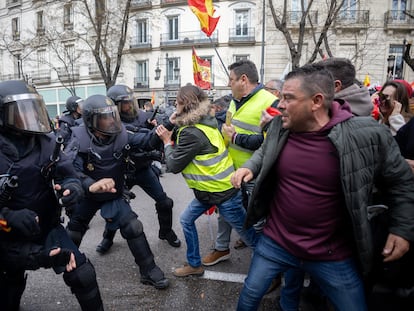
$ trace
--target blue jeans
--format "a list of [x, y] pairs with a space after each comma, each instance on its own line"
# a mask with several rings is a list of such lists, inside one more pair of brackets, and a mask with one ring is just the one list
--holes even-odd
[[[232, 227], [220, 214], [218, 220], [218, 227], [216, 240], [215, 245], [215, 249], [220, 251], [224, 251], [229, 249]], [[242, 202], [245, 209], [247, 209], [248, 202], [249, 198], [254, 186], [254, 182], [247, 183], [243, 183], [241, 192], [243, 190], [242, 198]]]
[[[204, 204], [197, 199], [193, 199], [186, 209], [182, 213], [180, 217], [180, 222], [182, 226], [187, 245], [187, 260], [190, 266], [197, 267], [201, 266], [201, 259], [199, 249], [199, 243], [197, 230], [194, 222], [206, 211], [211, 208], [211, 204]], [[247, 245], [253, 248], [256, 244], [257, 238], [254, 228], [250, 228], [247, 230], [243, 229], [243, 225], [246, 217], [246, 212], [242, 204], [242, 198], [239, 190], [238, 193], [228, 200], [217, 205], [219, 212], [230, 225], [236, 230]]]
[[271, 239], [265, 235], [261, 235], [256, 246], [250, 266], [249, 271], [239, 298], [237, 309], [239, 311], [250, 310], [257, 310], [261, 300], [275, 277], [281, 273], [286, 271], [290, 268], [297, 268], [307, 272], [318, 285], [334, 306], [337, 311], [367, 311], [363, 283], [357, 271], [354, 260], [350, 259], [339, 261], [308, 261], [302, 260], [292, 255], [286, 251]]

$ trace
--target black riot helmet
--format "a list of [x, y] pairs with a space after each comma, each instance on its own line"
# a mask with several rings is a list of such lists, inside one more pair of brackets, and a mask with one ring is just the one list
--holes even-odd
[[110, 87], [107, 92], [107, 96], [112, 99], [117, 106], [121, 117], [122, 121], [126, 122], [130, 122], [134, 120], [137, 116], [138, 112], [138, 104], [132, 89], [125, 85], [115, 85]]
[[77, 96], [70, 96], [66, 101], [66, 111], [62, 112], [64, 113], [68, 113], [66, 112], [72, 113], [76, 112], [77, 113], [79, 112], [77, 111], [78, 105], [82, 110], [82, 107], [83, 99]]
[[86, 99], [83, 103], [83, 111], [82, 115], [85, 125], [91, 132], [96, 131], [102, 134], [106, 135], [113, 136], [121, 132], [121, 123], [117, 107], [115, 106], [113, 102], [109, 97], [102, 95], [92, 95]]
[[45, 103], [42, 96], [38, 94], [36, 90], [25, 82], [20, 80], [11, 80], [9, 81], [0, 82], [0, 128], [3, 130], [9, 130], [13, 132], [19, 132], [27, 134], [44, 134], [52, 132], [51, 123], [47, 111]]

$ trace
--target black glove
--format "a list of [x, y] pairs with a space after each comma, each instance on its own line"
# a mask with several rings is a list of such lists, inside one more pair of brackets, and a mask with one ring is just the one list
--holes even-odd
[[7, 222], [7, 225], [11, 228], [12, 232], [14, 231], [19, 233], [25, 237], [32, 237], [40, 234], [40, 227], [36, 219], [37, 215], [35, 212], [28, 209], [12, 210], [8, 208], [3, 208], [2, 213], [4, 217]]
[[70, 194], [66, 196], [61, 196], [59, 202], [60, 200], [61, 205], [66, 206], [64, 207], [74, 205], [78, 203], [83, 199], [84, 193], [84, 192], [80, 184], [76, 182], [69, 182], [61, 184], [62, 190], [60, 191], [61, 195], [65, 190], [70, 190]]
[[55, 248], [51, 248], [51, 249], [43, 251], [42, 252], [39, 256], [39, 260], [40, 266], [45, 268], [56, 267], [63, 267], [67, 265], [69, 263], [72, 252], [72, 251], [68, 249], [62, 248], [59, 253], [53, 256], [49, 256], [50, 252]]
[[139, 130], [139, 128], [130, 124], [126, 124], [125, 127], [127, 131], [136, 132], [140, 131]]

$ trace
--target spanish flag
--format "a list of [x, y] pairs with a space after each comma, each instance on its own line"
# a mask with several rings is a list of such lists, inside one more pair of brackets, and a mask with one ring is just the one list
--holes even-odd
[[151, 98], [151, 103], [153, 107], [155, 103], [155, 94], [153, 90]]
[[209, 38], [214, 31], [220, 18], [221, 17], [213, 17], [215, 10], [212, 3], [212, 0], [188, 0], [188, 4], [193, 13], [196, 15], [199, 20], [202, 32], [203, 31]]
[[194, 46], [192, 50], [193, 69], [194, 83], [198, 86], [203, 89], [210, 89], [211, 87], [210, 80], [211, 82], [211, 66], [209, 61], [207, 60], [202, 59], [196, 55], [196, 50], [195, 52]]
[[364, 79], [363, 84], [365, 87], [369, 87], [370, 85], [370, 78], [368, 74], [367, 74]]

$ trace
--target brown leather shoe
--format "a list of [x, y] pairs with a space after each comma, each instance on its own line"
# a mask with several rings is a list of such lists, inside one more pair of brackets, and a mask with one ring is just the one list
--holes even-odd
[[211, 266], [216, 264], [222, 261], [228, 260], [230, 257], [230, 250], [221, 251], [215, 250], [214, 251], [207, 255], [202, 258], [202, 264], [206, 266]]
[[184, 277], [193, 275], [194, 276], [202, 276], [204, 273], [204, 268], [201, 266], [197, 267], [193, 267], [186, 263], [183, 267], [177, 268], [173, 271], [173, 275], [177, 277]]

